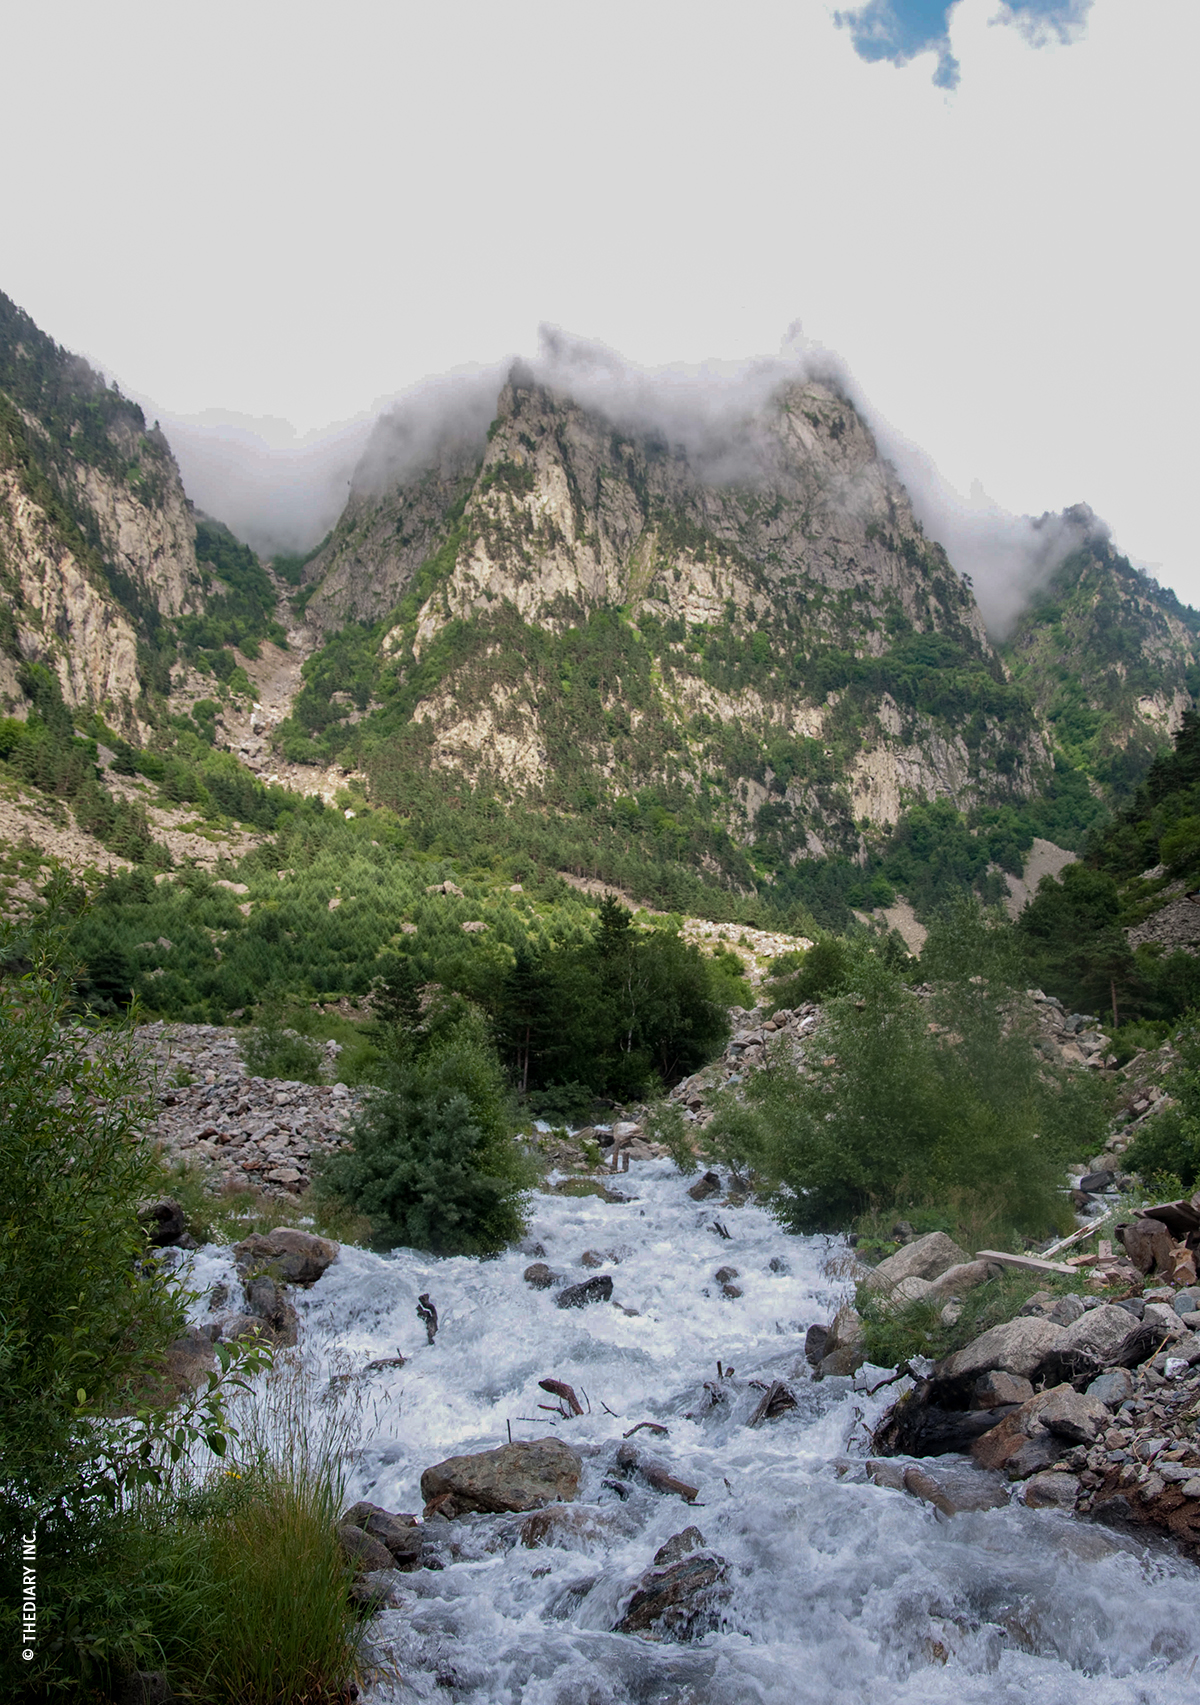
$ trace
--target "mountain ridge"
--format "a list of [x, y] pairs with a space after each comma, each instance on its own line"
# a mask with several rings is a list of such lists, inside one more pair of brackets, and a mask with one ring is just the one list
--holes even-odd
[[[429, 840], [483, 847], [498, 828], [553, 867], [643, 890], [661, 903], [697, 884], [836, 919], [910, 890], [920, 910], [951, 881], [999, 899], [1036, 836], [1070, 849], [1136, 786], [1200, 687], [1200, 618], [1121, 559], [1097, 527], [1063, 560], [1003, 643], [989, 639], [968, 582], [916, 519], [904, 486], [836, 377], [797, 374], [687, 431], [588, 402], [519, 363], [499, 385], [490, 428], [485, 401], [415, 436], [400, 417], [382, 419], [334, 532], [308, 556], [268, 563], [188, 505], [168, 444], [135, 407], [4, 299], [0, 303], [0, 550], [0, 692], [13, 716], [41, 715], [29, 668], [50, 668], [66, 707], [154, 753], [210, 768], [222, 746], [261, 783], [281, 773], [304, 794], [337, 792], [387, 806]], [[254, 702], [274, 669], [270, 717]], [[405, 452], [399, 477], [384, 472], [397, 444]]]

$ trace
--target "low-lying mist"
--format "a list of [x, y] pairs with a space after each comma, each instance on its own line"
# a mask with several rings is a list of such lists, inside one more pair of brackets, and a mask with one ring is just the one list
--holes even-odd
[[[764, 477], [762, 418], [772, 398], [787, 384], [814, 378], [833, 383], [848, 397], [871, 428], [881, 453], [894, 464], [926, 532], [944, 546], [958, 573], [969, 577], [989, 632], [1001, 639], [1069, 552], [1105, 529], [1084, 504], [1040, 518], [1011, 514], [989, 500], [978, 487], [967, 497], [947, 483], [929, 458], [878, 414], [839, 358], [792, 330], [779, 357], [647, 369], [598, 344], [543, 326], [534, 358], [519, 358], [518, 371], [606, 418], [632, 436], [655, 436], [681, 451], [700, 479], [713, 484], [753, 483]], [[427, 379], [373, 413], [301, 439], [283, 422], [224, 417], [162, 418], [190, 497], [202, 511], [222, 521], [264, 556], [308, 551], [334, 526], [351, 492], [376, 493], [436, 466], [450, 472], [481, 455], [500, 391], [515, 363], [506, 360]]]

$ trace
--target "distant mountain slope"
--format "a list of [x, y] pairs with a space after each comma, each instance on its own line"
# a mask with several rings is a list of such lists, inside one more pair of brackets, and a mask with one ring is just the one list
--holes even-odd
[[[1026, 694], [1007, 683], [969, 590], [915, 521], [906, 494], [852, 405], [825, 381], [791, 385], [706, 464], [660, 437], [631, 433], [516, 370], [503, 390], [479, 463], [408, 480], [381, 494], [356, 493], [326, 549], [309, 567], [308, 611], [357, 618], [310, 661], [284, 744], [293, 759], [351, 757], [366, 768], [377, 796], [405, 808], [433, 782], [443, 798], [468, 787], [714, 868], [740, 883], [788, 883], [789, 871], [833, 852], [861, 862], [912, 801], [947, 799], [964, 811], [1030, 799], [1052, 763]], [[385, 590], [394, 606], [378, 619]]]
[[1058, 751], [1091, 778], [1104, 800], [1117, 804], [1131, 796], [1155, 756], [1179, 730], [1200, 686], [1200, 615], [1137, 571], [1096, 532], [1087, 546], [1066, 559], [1021, 619], [1003, 651], [1015, 679], [1029, 689], [1036, 711]]

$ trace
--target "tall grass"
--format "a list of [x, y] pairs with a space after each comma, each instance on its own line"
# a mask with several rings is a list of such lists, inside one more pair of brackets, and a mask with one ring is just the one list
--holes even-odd
[[47, 1646], [35, 1680], [48, 1697], [109, 1698], [133, 1670], [161, 1670], [176, 1695], [197, 1705], [330, 1705], [345, 1698], [358, 1673], [358, 1624], [348, 1594], [351, 1575], [336, 1539], [336, 1523], [361, 1429], [360, 1397], [352, 1381], [339, 1384], [335, 1401], [326, 1402], [313, 1365], [297, 1354], [282, 1358], [231, 1406], [231, 1445], [226, 1459], [184, 1460], [168, 1472], [161, 1487], [140, 1489], [119, 1509], [92, 1508], [86, 1513], [87, 1538], [73, 1547], [70, 1573], [43, 1583], [51, 1616]]

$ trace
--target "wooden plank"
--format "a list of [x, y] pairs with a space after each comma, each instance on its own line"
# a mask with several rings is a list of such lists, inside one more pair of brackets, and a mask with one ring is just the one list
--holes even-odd
[[1063, 1263], [1058, 1263], [1042, 1258], [988, 1250], [979, 1250], [976, 1255], [975, 1259], [1020, 1269], [1066, 1276], [1075, 1276], [1077, 1270]]
[[1043, 1252], [1043, 1259], [1050, 1259], [1076, 1243], [1084, 1241], [1114, 1216], [1115, 1210], [1111, 1208], [1069, 1236], [1057, 1242]]

